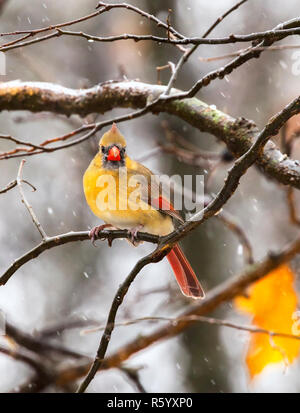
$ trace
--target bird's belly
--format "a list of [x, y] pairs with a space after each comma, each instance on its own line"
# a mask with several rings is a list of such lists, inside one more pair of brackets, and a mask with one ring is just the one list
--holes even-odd
[[172, 232], [174, 228], [172, 220], [169, 216], [165, 216], [158, 211], [154, 209], [150, 209], [146, 211], [132, 211], [128, 210], [124, 211], [117, 211], [119, 210], [111, 211], [107, 210], [105, 211], [101, 211], [101, 217], [105, 222], [110, 224], [119, 229], [132, 229], [141, 226], [140, 230], [146, 232], [156, 235], [164, 236]]
[[121, 201], [124, 197], [122, 191], [117, 190], [116, 193], [109, 194], [106, 188], [102, 189], [97, 186], [97, 181], [99, 174], [92, 168], [87, 170], [84, 176], [84, 190], [87, 201], [91, 209], [97, 216], [108, 224], [120, 229], [132, 229], [140, 226], [142, 231], [161, 236], [166, 235], [173, 231], [173, 222], [171, 217], [163, 214], [141, 200], [138, 202], [129, 201], [125, 208]]

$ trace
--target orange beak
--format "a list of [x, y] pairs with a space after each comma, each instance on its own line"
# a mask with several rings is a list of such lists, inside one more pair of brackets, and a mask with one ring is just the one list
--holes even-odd
[[116, 146], [112, 146], [114, 147], [110, 148], [108, 153], [107, 160], [112, 161], [120, 161], [121, 159], [120, 153], [120, 149]]

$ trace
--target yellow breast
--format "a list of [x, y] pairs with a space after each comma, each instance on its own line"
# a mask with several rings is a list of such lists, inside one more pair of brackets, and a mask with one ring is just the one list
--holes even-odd
[[[106, 222], [120, 229], [130, 229], [142, 225], [143, 231], [159, 235], [165, 235], [173, 231], [173, 224], [172, 219], [168, 216], [164, 215], [141, 200], [139, 196], [135, 196], [135, 192], [138, 188], [138, 184], [129, 187], [127, 169], [122, 168], [116, 169], [107, 169], [102, 167], [101, 154], [97, 154], [86, 171], [83, 178], [83, 183], [84, 191], [87, 202], [94, 214]], [[126, 157], [126, 167], [132, 171], [137, 164], [128, 157]]]

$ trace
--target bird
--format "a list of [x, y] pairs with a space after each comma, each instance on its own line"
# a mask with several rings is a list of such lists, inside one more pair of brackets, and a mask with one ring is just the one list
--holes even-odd
[[[83, 177], [83, 188], [87, 203], [94, 214], [106, 223], [95, 227], [90, 231], [90, 236], [93, 242], [101, 230], [108, 227], [129, 231], [132, 244], [137, 246], [137, 232], [141, 230], [154, 235], [163, 236], [170, 234], [174, 230], [175, 225], [184, 223], [184, 220], [165, 195], [161, 193], [156, 177], [148, 168], [128, 156], [126, 150], [126, 140], [114, 122], [111, 129], [104, 133], [99, 142], [99, 149], [86, 170]], [[189, 262], [177, 242], [166, 256], [171, 266], [180, 289], [185, 296], [196, 299], [204, 298], [205, 294], [201, 285]]]

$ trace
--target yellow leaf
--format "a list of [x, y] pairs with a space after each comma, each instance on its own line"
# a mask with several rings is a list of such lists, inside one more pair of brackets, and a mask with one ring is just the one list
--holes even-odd
[[[234, 300], [237, 309], [253, 315], [252, 325], [256, 327], [274, 332], [291, 334], [300, 333], [299, 329], [295, 328], [295, 317], [294, 315], [297, 310], [297, 297], [294, 287], [294, 275], [288, 264], [283, 264], [275, 270], [271, 272], [265, 277], [254, 284], [250, 287], [248, 297], [238, 297]], [[300, 341], [292, 338], [272, 337], [266, 334], [256, 333], [251, 333], [249, 346], [246, 358], [246, 362], [248, 367], [251, 378], [260, 373], [268, 364], [282, 362], [290, 363], [298, 357], [300, 348]]]

